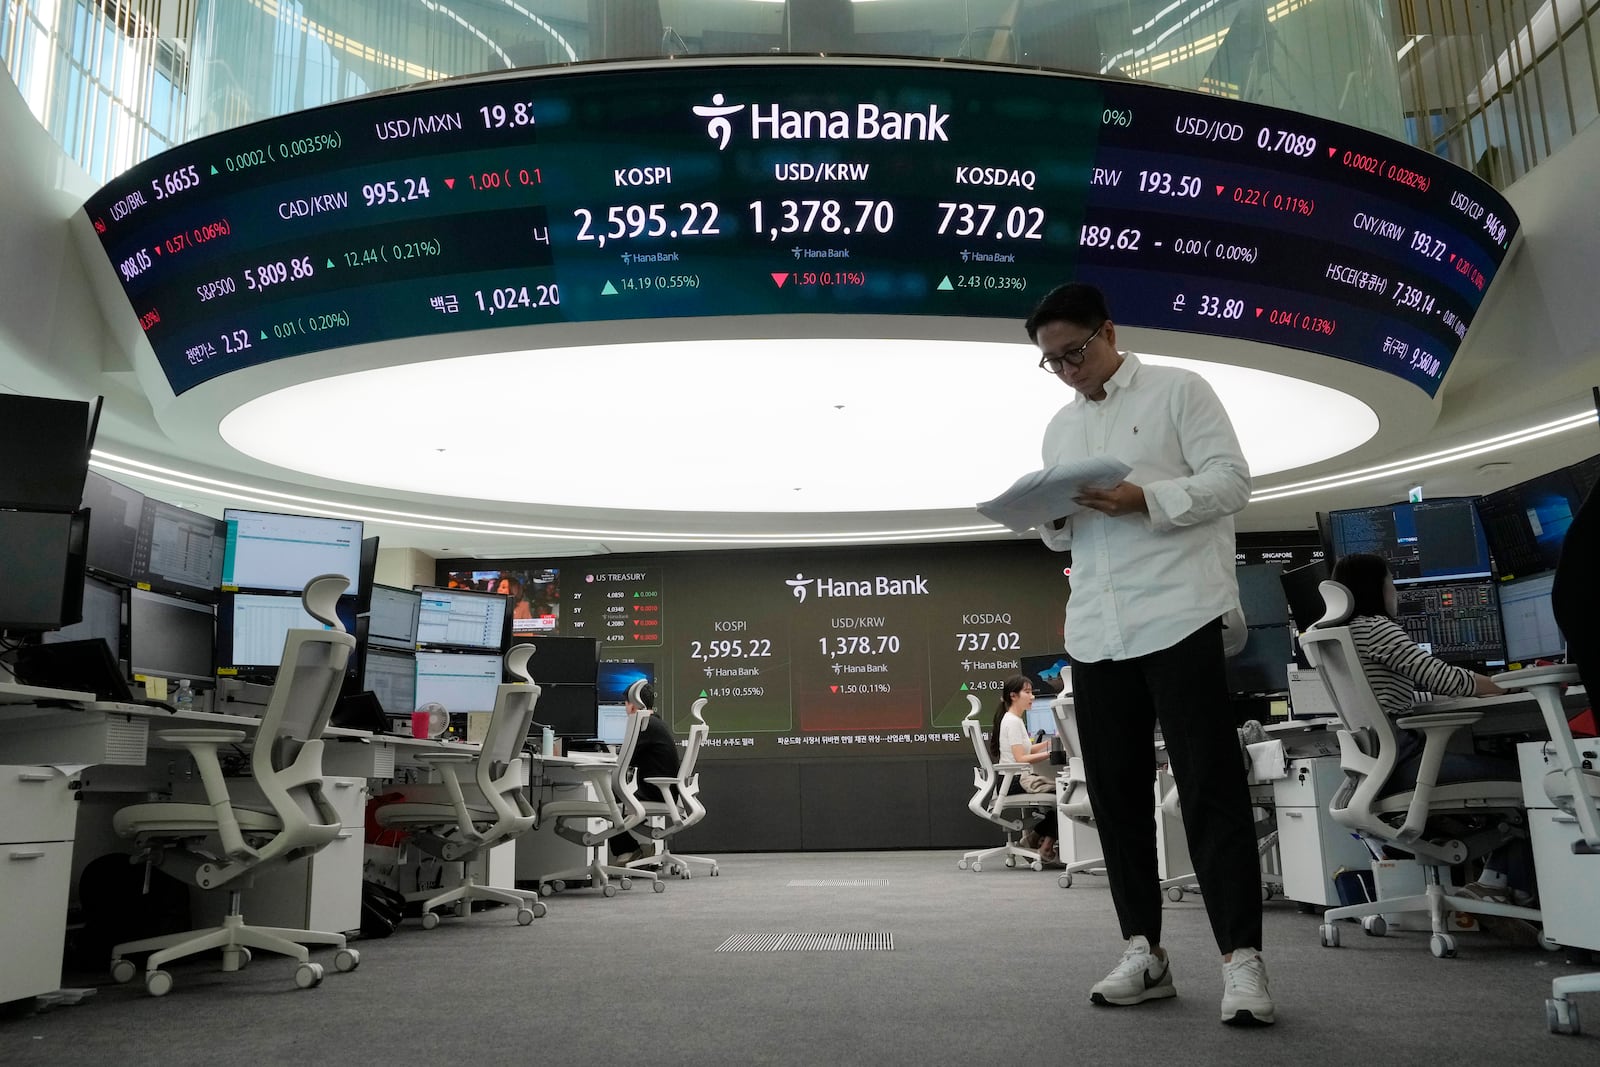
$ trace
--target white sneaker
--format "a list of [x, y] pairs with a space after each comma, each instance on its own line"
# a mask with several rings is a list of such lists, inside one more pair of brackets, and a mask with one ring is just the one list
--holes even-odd
[[1270, 995], [1264, 962], [1256, 948], [1234, 949], [1231, 960], [1223, 964], [1224, 992], [1221, 1004], [1221, 1020], [1224, 1024], [1239, 1026], [1270, 1026], [1275, 1020], [1275, 1007]]
[[1155, 956], [1146, 937], [1140, 935], [1131, 938], [1120, 962], [1106, 977], [1091, 988], [1090, 1002], [1097, 1005], [1129, 1006], [1152, 1000], [1174, 997], [1176, 993], [1170, 971], [1169, 960], [1164, 956]]

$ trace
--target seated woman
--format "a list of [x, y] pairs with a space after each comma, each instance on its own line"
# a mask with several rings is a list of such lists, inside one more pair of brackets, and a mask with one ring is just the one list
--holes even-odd
[[[989, 752], [993, 761], [1035, 765], [1049, 760], [1049, 741], [1032, 742], [1028, 733], [1025, 715], [1034, 698], [1031, 680], [1019, 673], [1007, 679], [1003, 685], [1000, 700], [996, 707], [989, 738]], [[1021, 842], [1024, 848], [1037, 849], [1043, 862], [1057, 862], [1055, 843], [1058, 836], [1057, 816], [1053, 806], [1024, 836]], [[1037, 793], [1054, 792], [1054, 784], [1050, 779], [1030, 771], [1010, 779], [1007, 795], [1024, 792]]]
[[[1365, 675], [1380, 706], [1391, 718], [1413, 713], [1415, 691], [1455, 697], [1500, 695], [1505, 692], [1488, 677], [1441, 661], [1419, 647], [1395, 621], [1399, 598], [1385, 559], [1375, 555], [1353, 553], [1338, 560], [1331, 577], [1350, 591], [1354, 607], [1348, 626]], [[1526, 904], [1532, 902], [1532, 860], [1525, 840], [1490, 853], [1478, 880], [1458, 890], [1462, 895], [1505, 903]], [[1519, 770], [1513, 761], [1472, 753], [1446, 753], [1437, 778], [1440, 783], [1476, 780], [1519, 781]], [[1397, 730], [1400, 744], [1399, 760], [1386, 788], [1393, 793], [1414, 787], [1423, 749], [1422, 738], [1410, 730]]]

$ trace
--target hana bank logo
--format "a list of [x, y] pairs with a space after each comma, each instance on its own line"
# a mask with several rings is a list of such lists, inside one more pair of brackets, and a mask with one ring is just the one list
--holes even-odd
[[[726, 105], [724, 94], [717, 93], [712, 96], [712, 105], [695, 105], [692, 110], [697, 116], [709, 119], [707, 126], [707, 135], [719, 141], [719, 151], [724, 150], [728, 145], [732, 132], [732, 125], [728, 117], [745, 110], [746, 104]], [[804, 593], [797, 588], [797, 596], [804, 600]]]
[[799, 602], [804, 603], [806, 599], [810, 580], [805, 578], [802, 574], [797, 573], [794, 579], [785, 579], [786, 583], [791, 589], [792, 594]]

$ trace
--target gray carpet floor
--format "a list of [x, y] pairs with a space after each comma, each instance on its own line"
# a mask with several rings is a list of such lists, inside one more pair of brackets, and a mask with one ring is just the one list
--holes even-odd
[[[551, 897], [549, 915], [522, 929], [500, 908], [424, 932], [413, 921], [390, 938], [360, 942], [362, 966], [306, 992], [293, 987], [289, 961], [260, 955], [245, 972], [222, 975], [208, 959], [175, 965], [176, 989], [161, 1000], [93, 976], [68, 976], [99, 990], [77, 1005], [0, 1021], [0, 1061], [9, 1065], [381, 1063], [490, 1065], [546, 1062], [667, 1064], [966, 1064], [1022, 1061], [1184, 1065], [1231, 1064], [1584, 1064], [1600, 1064], [1600, 995], [1579, 998], [1592, 1033], [1570, 1038], [1547, 1033], [1543, 1006], [1553, 976], [1584, 971], [1553, 954], [1466, 934], [1457, 960], [1433, 960], [1424, 933], [1400, 933], [1376, 940], [1345, 923], [1342, 949], [1319, 947], [1316, 917], [1280, 900], [1266, 905], [1266, 954], [1280, 1022], [1268, 1030], [1235, 1030], [1219, 1024], [1220, 966], [1198, 898], [1166, 905], [1164, 941], [1172, 957], [1178, 998], [1128, 1009], [1094, 1008], [1086, 990], [1117, 961], [1121, 945], [1104, 879], [1081, 876], [1065, 891], [1050, 871], [956, 869], [956, 852], [727, 855], [719, 878], [673, 879], [659, 896], [640, 884], [610, 900], [582, 889]], [[717, 952], [730, 935], [787, 933], [891, 933], [893, 951]]]

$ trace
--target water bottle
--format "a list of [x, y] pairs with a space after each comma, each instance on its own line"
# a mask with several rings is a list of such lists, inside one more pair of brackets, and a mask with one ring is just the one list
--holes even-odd
[[549, 726], [542, 727], [540, 753], [545, 756], [552, 756], [554, 753], [554, 738], [553, 729]]
[[178, 682], [175, 698], [175, 706], [180, 713], [194, 711], [194, 692], [190, 681], [185, 679]]

